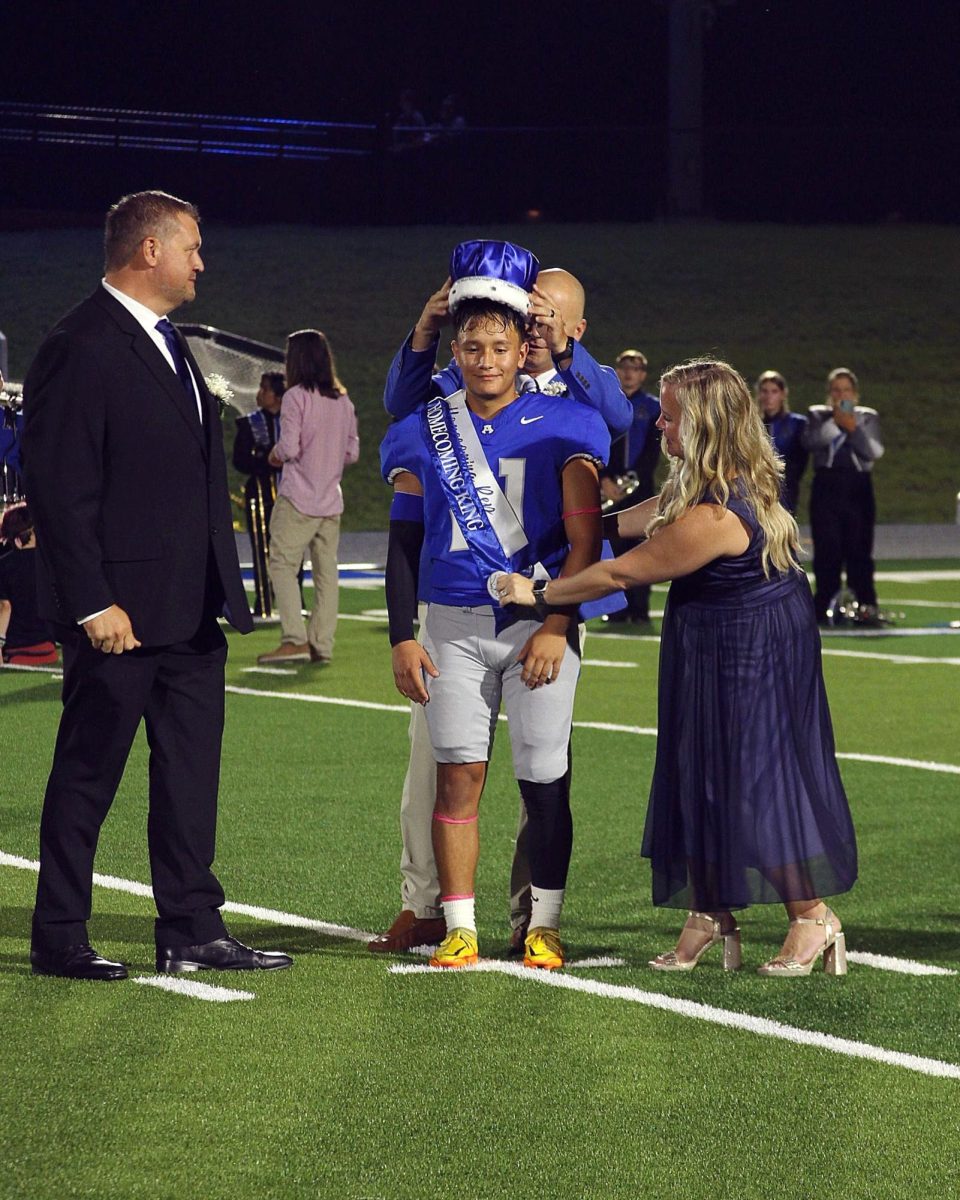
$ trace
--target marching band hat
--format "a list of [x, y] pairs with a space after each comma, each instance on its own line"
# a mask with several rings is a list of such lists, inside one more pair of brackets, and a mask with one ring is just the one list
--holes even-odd
[[529, 309], [529, 292], [536, 280], [539, 270], [539, 261], [529, 250], [508, 242], [484, 240], [473, 240], [460, 243], [452, 251], [450, 263], [450, 275], [453, 281], [448, 300], [451, 313], [465, 300], [480, 299], [494, 301], [508, 306], [526, 317]]

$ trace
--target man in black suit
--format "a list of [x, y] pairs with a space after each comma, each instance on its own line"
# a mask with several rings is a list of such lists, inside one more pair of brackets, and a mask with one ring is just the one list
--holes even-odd
[[223, 713], [226, 642], [216, 619], [221, 613], [242, 633], [252, 626], [236, 558], [219, 414], [185, 342], [166, 315], [195, 296], [195, 278], [203, 270], [197, 212], [192, 205], [159, 191], [124, 196], [106, 215], [104, 279], [95, 293], [62, 319], [43, 343], [24, 383], [26, 483], [39, 534], [38, 598], [41, 615], [56, 623], [64, 661], [63, 710], [40, 824], [40, 870], [30, 952], [34, 973], [89, 979], [123, 979], [125, 968], [98, 955], [88, 942], [93, 864], [100, 827], [110, 807], [142, 717], [150, 748], [148, 842], [156, 907], [157, 970], [164, 972], [287, 967], [287, 955], [252, 950], [228, 935], [219, 911], [225, 896], [212, 870]]

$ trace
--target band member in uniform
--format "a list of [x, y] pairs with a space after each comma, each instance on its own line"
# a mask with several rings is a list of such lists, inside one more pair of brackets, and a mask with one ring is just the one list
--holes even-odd
[[0, 502], [9, 504], [22, 498], [24, 494], [21, 475], [20, 445], [23, 423], [22, 411], [13, 403], [13, 399], [6, 391], [3, 377], [0, 373]]
[[245, 510], [252, 551], [255, 592], [254, 616], [272, 616], [273, 598], [268, 575], [269, 523], [277, 492], [278, 471], [268, 462], [269, 454], [279, 437], [281, 404], [285, 386], [283, 372], [272, 372], [262, 375], [257, 396], [257, 410], [236, 420], [236, 435], [233, 451], [233, 466], [248, 477], [244, 487]]
[[781, 372], [766, 370], [758, 378], [755, 385], [755, 395], [760, 408], [764, 425], [784, 466], [781, 502], [791, 514], [796, 514], [801, 480], [807, 464], [809, 452], [804, 443], [807, 421], [806, 417], [790, 410], [787, 382]]

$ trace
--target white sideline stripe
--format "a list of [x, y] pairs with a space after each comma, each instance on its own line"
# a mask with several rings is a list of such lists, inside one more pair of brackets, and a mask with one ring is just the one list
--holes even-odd
[[[409, 707], [405, 705], [393, 705], [310, 694], [277, 692], [226, 685], [225, 692], [246, 696], [263, 697], [365, 709], [409, 715]], [[836, 758], [882, 765], [898, 766], [941, 773], [960, 775], [960, 765], [898, 757], [850, 752], [837, 752]], [[573, 721], [574, 728], [648, 736], [657, 736], [656, 727], [641, 727], [607, 722]], [[506, 714], [501, 714], [497, 720], [507, 722]]]
[[346, 707], [405, 714], [409, 716], [409, 706], [365, 701], [311, 694], [278, 692], [264, 689], [245, 688], [234, 685], [226, 685], [224, 690], [228, 693], [246, 696], [271, 698]]
[[945, 569], [941, 570], [921, 570], [913, 571], [895, 570], [879, 571], [875, 573], [875, 580], [886, 582], [923, 583], [945, 581], [951, 582], [960, 580], [960, 571], [953, 569]]
[[256, 999], [255, 993], [246, 991], [226, 988], [186, 979], [177, 976], [157, 975], [133, 977], [133, 983], [155, 987], [161, 990], [185, 995], [195, 999], [213, 1002], [226, 1002]]
[[637, 669], [640, 664], [632, 662], [605, 660], [584, 659], [580, 665], [604, 668]]
[[[237, 695], [313, 703], [409, 715], [409, 705], [396, 705], [311, 694], [282, 692], [269, 690], [226, 685], [225, 692]], [[952, 764], [898, 757], [850, 752], [837, 752], [836, 757], [840, 759], [881, 765], [896, 766], [947, 774], [960, 775], [960, 766]], [[574, 728], [648, 736], [657, 736], [656, 727], [642, 727], [603, 722], [573, 721]], [[498, 719], [506, 723], [507, 717], [502, 713]], [[43, 668], [28, 668], [32, 670], [43, 670]]]
[[[320, 921], [283, 911], [235, 902], [226, 901], [222, 907], [224, 911], [291, 928], [306, 928], [346, 940], [365, 942], [371, 941], [375, 934], [343, 925]], [[912, 960], [848, 950], [847, 955], [850, 960], [864, 965], [906, 974], [955, 975], [956, 971], [920, 963]], [[95, 873], [92, 880], [95, 884], [109, 889], [151, 899], [153, 895], [152, 888], [141, 882]], [[0, 865], [38, 872], [40, 862], [0, 851]], [[623, 958], [605, 957], [575, 961], [568, 965], [582, 967], [627, 965]], [[413, 952], [423, 955], [432, 954], [434, 946], [424, 945], [414, 948]]]
[[55, 678], [62, 678], [62, 674], [56, 675], [60, 670], [59, 665], [37, 666], [21, 664], [4, 663], [0, 665], [0, 670], [7, 671], [16, 671], [28, 673], [37, 673], [49, 675]]
[[243, 673], [252, 673], [268, 675], [294, 677], [297, 675], [296, 669], [279, 667], [259, 666], [251, 666], [253, 667], [243, 668]]
[[905, 598], [889, 599], [884, 596], [884, 606], [890, 606], [899, 605], [916, 607], [937, 608], [960, 609], [960, 602]]
[[876, 755], [853, 752], [837, 752], [836, 757], [840, 759], [891, 766], [900, 766], [946, 774], [960, 775], [960, 766], [932, 761], [915, 760], [891, 756]]
[[[626, 960], [617, 957], [607, 956], [601, 956], [593, 958], [589, 958], [567, 961], [565, 965], [567, 969], [574, 968], [586, 969], [623, 967], [627, 965]], [[406, 953], [415, 954], [424, 957], [432, 957], [437, 947], [437, 943], [418, 945], [410, 948]]]
[[[832, 639], [849, 639], [927, 637], [960, 635], [960, 629], [952, 629], [945, 626], [895, 629], [891, 627], [880, 629], [856, 630], [821, 630], [821, 636]], [[591, 641], [619, 640], [633, 644], [648, 642], [660, 644], [660, 636], [655, 634], [635, 635], [613, 632], [591, 631], [589, 635]], [[830, 649], [824, 641], [822, 648], [822, 655], [856, 656], [886, 662], [898, 661], [895, 655], [873, 652], [858, 652]], [[947, 662], [954, 666], [957, 661], [930, 656], [910, 658], [904, 657], [899, 661], [918, 663], [938, 663]]]
[[960, 636], [960, 628], [954, 628], [943, 625], [908, 627], [901, 628], [889, 627], [874, 629], [849, 629], [837, 628], [821, 630], [821, 635], [828, 638], [855, 639], [901, 638], [941, 636]]
[[831, 1052], [899, 1067], [935, 1077], [960, 1079], [960, 1066], [945, 1061], [908, 1054], [820, 1032], [793, 1027], [780, 1022], [630, 987], [563, 975], [555, 972], [533, 971], [516, 964], [481, 959], [476, 965], [453, 972], [446, 969], [426, 966], [397, 964], [389, 968], [391, 973], [400, 975], [419, 974], [462, 975], [481, 972], [503, 974], [529, 982], [619, 1000], [624, 1000], [675, 1014]]
[[878, 654], [870, 652], [861, 652], [849, 650], [823, 649], [822, 654], [837, 657], [869, 659], [897, 664], [926, 665], [938, 665], [960, 666], [960, 658], [954, 657], [947, 657], [941, 658], [926, 656], [883, 654]]
[[[258, 906], [226, 901], [222, 907], [223, 911], [251, 917], [266, 922], [290, 927], [307, 928], [332, 936], [359, 941], [370, 941], [374, 934], [337, 924], [315, 920], [297, 915]], [[150, 899], [154, 896], [151, 886], [140, 882], [97, 873], [93, 873], [93, 884], [113, 890]], [[7, 866], [39, 872], [39, 862], [0, 851], [0, 866]]]
[[860, 951], [847, 951], [847, 958], [852, 962], [882, 970], [894, 971], [898, 973], [921, 976], [952, 976], [958, 973], [954, 970], [906, 959], [902, 959]]

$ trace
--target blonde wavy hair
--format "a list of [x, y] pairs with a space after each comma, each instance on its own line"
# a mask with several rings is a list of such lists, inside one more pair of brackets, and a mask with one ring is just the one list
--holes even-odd
[[659, 494], [656, 514], [647, 528], [648, 537], [661, 527], [673, 523], [707, 497], [726, 508], [734, 479], [738, 482], [738, 493], [750, 504], [765, 535], [761, 564], [768, 578], [772, 568], [779, 572], [799, 568], [799, 531], [795, 520], [780, 503], [780, 489], [784, 466], [774, 448], [746, 382], [730, 365], [716, 360], [700, 359], [673, 366], [661, 378], [661, 388], [670, 387], [680, 410], [680, 438], [684, 457], [671, 459], [670, 473]]

